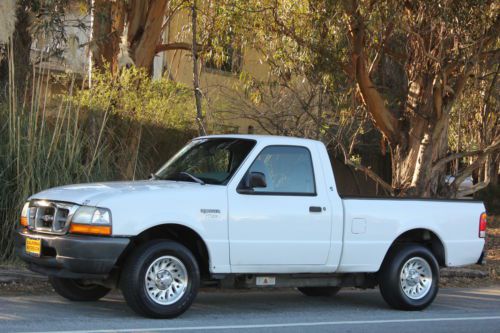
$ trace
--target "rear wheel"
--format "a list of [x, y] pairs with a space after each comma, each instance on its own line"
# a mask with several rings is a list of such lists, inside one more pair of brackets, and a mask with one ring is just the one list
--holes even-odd
[[342, 287], [298, 287], [297, 289], [303, 294], [307, 296], [315, 297], [326, 296], [324, 297], [329, 297], [333, 296], [337, 294], [341, 288]]
[[430, 250], [422, 245], [415, 244], [411, 244], [394, 248], [385, 260], [379, 273], [379, 283], [381, 293], [385, 301], [393, 308], [404, 310], [420, 310], [424, 309], [432, 303], [436, 296], [438, 291], [439, 273], [439, 266], [434, 256]]
[[173, 318], [178, 316], [188, 309], [197, 295], [200, 281], [200, 275], [198, 265], [192, 253], [184, 246], [176, 242], [164, 240], [157, 240], [140, 246], [128, 259], [123, 270], [120, 282], [120, 287], [127, 303], [138, 314], [154, 318]]
[[73, 301], [96, 301], [108, 294], [111, 289], [99, 285], [93, 284], [84, 284], [81, 280], [61, 278], [50, 276], [49, 281], [52, 286], [57, 293], [63, 297]]

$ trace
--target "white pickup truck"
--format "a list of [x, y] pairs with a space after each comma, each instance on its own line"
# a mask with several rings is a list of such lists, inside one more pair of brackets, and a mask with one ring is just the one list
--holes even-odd
[[372, 288], [379, 285], [382, 296], [393, 309], [420, 310], [430, 305], [438, 293], [439, 267], [467, 265], [482, 261], [486, 221], [482, 202], [393, 198], [349, 197], [339, 195], [327, 150], [321, 142], [300, 138], [247, 135], [219, 135], [196, 138], [176, 154], [149, 180], [71, 185], [47, 190], [31, 196], [22, 211], [19, 230], [15, 233], [17, 254], [35, 271], [48, 275], [53, 288], [62, 296], [75, 301], [98, 300], [115, 287], [120, 288], [129, 306], [139, 314], [159, 318], [174, 318], [188, 309], [197, 295], [199, 286], [250, 288], [294, 287], [307, 296], [332, 296], [342, 287]]

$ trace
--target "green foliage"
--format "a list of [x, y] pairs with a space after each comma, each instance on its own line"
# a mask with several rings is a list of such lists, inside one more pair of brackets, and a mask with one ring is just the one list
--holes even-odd
[[494, 68], [483, 67], [484, 72], [478, 71], [475, 74], [476, 78], [466, 88], [463, 94], [450, 113], [450, 124], [449, 143], [451, 151], [468, 151], [483, 148], [483, 145], [499, 134], [500, 130], [498, 123], [500, 125], [499, 102], [498, 96], [494, 93], [498, 87], [498, 78], [500, 70], [500, 64], [495, 64]]
[[[253, 77], [247, 73], [240, 74], [247, 98], [257, 105], [251, 119], [261, 124], [264, 119], [279, 119], [279, 126], [269, 126], [278, 129], [279, 133], [310, 134], [329, 142], [341, 142], [347, 148], [352, 143], [356, 144], [357, 137], [375, 127], [379, 133], [371, 143], [396, 152], [397, 146], [402, 145], [404, 153], [393, 154], [393, 179], [400, 179], [399, 170], [421, 177], [422, 181], [415, 182], [413, 177], [408, 177], [395, 187], [410, 188], [413, 183], [427, 183], [429, 189], [434, 186], [432, 178], [443, 179], [438, 173], [445, 170], [433, 170], [436, 177], [426, 177], [432, 173], [414, 173], [417, 161], [405, 162], [416, 155], [405, 153], [418, 149], [425, 132], [430, 132], [432, 154], [417, 163], [432, 164], [441, 156], [455, 151], [483, 149], [492, 143], [499, 133], [497, 105], [494, 101], [498, 87], [490, 81], [497, 75], [500, 10], [498, 3], [490, 0], [434, 0], [399, 1], [395, 0], [372, 1], [368, 0], [347, 1], [333, 0], [252, 0], [248, 1], [228, 0], [223, 2], [225, 22], [230, 25], [244, 47], [257, 49], [269, 68], [269, 78]], [[327, 126], [331, 136], [319, 135], [324, 130], [302, 131], [305, 122], [318, 122], [317, 128]], [[316, 96], [307, 93], [308, 87], [320, 87], [322, 99], [328, 99], [326, 105], [312, 102]], [[282, 102], [289, 107], [285, 114], [274, 102]], [[274, 84], [280, 87], [269, 94], [264, 91]], [[280, 88], [287, 88], [293, 91], [293, 99]], [[391, 119], [391, 125], [385, 127], [383, 119]], [[371, 117], [370, 121], [363, 123], [367, 112]], [[360, 86], [372, 85], [362, 92]], [[382, 132], [387, 140], [379, 140]], [[307, 84], [296, 85], [300, 79]], [[294, 114], [296, 104], [301, 108]]]
[[[82, 14], [86, 12], [86, 3], [82, 0], [19, 0], [19, 5], [24, 7], [26, 11], [30, 13], [31, 20], [29, 30], [34, 40], [36, 46], [40, 49], [44, 49], [47, 54], [43, 54], [44, 57], [50, 56], [57, 57], [62, 57], [69, 43], [67, 29], [69, 27], [76, 28], [85, 31], [88, 27], [85, 21], [85, 14], [80, 18], [67, 18], [68, 10], [71, 6], [80, 5]], [[38, 57], [43, 56], [38, 52], [33, 56]]]
[[[234, 110], [234, 116], [245, 117], [258, 123], [267, 132], [274, 134], [305, 136], [331, 141], [333, 132], [344, 133], [348, 142], [355, 129], [353, 122], [358, 122], [360, 111], [352, 104], [355, 100], [352, 95], [355, 90], [345, 71], [345, 65], [347, 61], [348, 45], [342, 12], [338, 10], [339, 4], [334, 1], [297, 1], [279, 0], [250, 1], [226, 0], [217, 3], [218, 11], [207, 11], [204, 19], [209, 28], [216, 29], [215, 36], [235, 35], [237, 44], [245, 51], [251, 50], [251, 56], [262, 57], [256, 61], [265, 64], [269, 75], [254, 74], [253, 69], [255, 59], [250, 58], [245, 62], [249, 67], [243, 69], [239, 76], [241, 87], [235, 87], [243, 92], [237, 92], [255, 105], [251, 105], [241, 99], [234, 101], [234, 97], [229, 97], [230, 103], [227, 112]], [[345, 128], [346, 124], [350, 129], [344, 132], [340, 127]], [[212, 47], [213, 39], [209, 39], [208, 45]]]
[[[132, 68], [120, 72], [115, 78], [108, 72], [94, 74], [92, 88], [76, 89], [78, 83], [73, 75], [58, 78], [67, 85], [69, 89], [51, 97], [43, 85], [46, 78], [32, 80], [40, 83], [32, 88], [33, 104], [25, 108], [22, 104], [10, 109], [7, 105], [0, 104], [0, 139], [0, 234], [0, 261], [13, 258], [13, 253], [11, 232], [18, 224], [20, 209], [29, 196], [42, 190], [64, 184], [123, 179], [126, 166], [132, 156], [136, 156], [134, 173], [139, 177], [146, 175], [165, 161], [169, 156], [162, 156], [158, 162], [158, 151], [172, 153], [192, 135], [193, 119], [192, 93], [185, 87], [168, 80], [152, 80], [142, 71]], [[146, 137], [132, 152], [128, 140], [135, 135]], [[133, 132], [136, 123], [145, 128], [138, 133]], [[162, 142], [162, 147], [155, 147], [155, 143]], [[151, 161], [151, 156], [155, 156], [157, 160]]]
[[83, 107], [93, 111], [110, 113], [124, 119], [147, 123], [169, 128], [186, 129], [191, 127], [195, 118], [195, 109], [192, 96], [192, 91], [185, 86], [165, 78], [154, 80], [150, 78], [144, 70], [134, 67], [123, 69], [115, 76], [108, 70], [101, 72], [93, 72], [92, 77], [92, 87], [77, 92], [73, 99], [77, 103]]
[[[110, 156], [110, 149], [101, 145], [93, 146], [94, 140], [84, 129], [82, 125], [78, 106], [67, 99], [56, 107], [51, 107], [46, 104], [34, 105], [29, 109], [23, 109], [19, 106], [15, 115], [7, 105], [0, 105], [0, 124], [6, 124], [0, 127], [0, 187], [2, 191], [0, 195], [0, 260], [12, 259], [13, 241], [11, 231], [17, 226], [21, 207], [29, 196], [44, 189], [58, 185], [116, 178], [117, 174]], [[33, 94], [38, 96], [41, 92], [35, 87]], [[89, 158], [89, 151], [95, 152], [95, 158]]]

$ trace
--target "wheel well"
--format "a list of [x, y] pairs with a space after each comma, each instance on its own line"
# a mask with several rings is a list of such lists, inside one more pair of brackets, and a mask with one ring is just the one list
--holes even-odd
[[201, 278], [207, 278], [210, 276], [209, 267], [209, 254], [208, 249], [205, 243], [198, 233], [191, 229], [185, 226], [177, 224], [162, 224], [146, 230], [133, 238], [130, 244], [119, 260], [118, 265], [122, 262], [134, 248], [151, 240], [162, 239], [166, 239], [173, 240], [185, 246], [192, 252], [196, 259], [200, 270]]
[[445, 252], [443, 244], [439, 237], [433, 232], [427, 229], [414, 229], [405, 232], [396, 238], [389, 249], [386, 255], [390, 253], [397, 246], [406, 243], [416, 243], [421, 244], [429, 248], [436, 258], [438, 264], [442, 267], [446, 266], [445, 257]]

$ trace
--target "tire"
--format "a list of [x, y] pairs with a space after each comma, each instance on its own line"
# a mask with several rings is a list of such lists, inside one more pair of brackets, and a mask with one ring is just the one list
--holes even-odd
[[103, 286], [92, 284], [83, 284], [80, 280], [72, 279], [61, 278], [50, 276], [49, 281], [52, 286], [57, 293], [61, 296], [72, 301], [96, 301], [108, 294], [111, 289], [107, 288]]
[[340, 291], [341, 287], [298, 287], [297, 289], [303, 294], [307, 296], [314, 297], [319, 297], [323, 296], [326, 297], [330, 297], [335, 295]]
[[413, 311], [423, 310], [433, 302], [438, 292], [439, 276], [439, 267], [434, 255], [429, 249], [421, 245], [414, 244], [395, 247], [384, 261], [378, 276], [378, 280], [381, 294], [385, 301], [393, 308], [402, 310]]
[[133, 310], [140, 315], [152, 318], [174, 318], [185, 312], [193, 302], [197, 294], [200, 282], [200, 274], [197, 262], [192, 253], [184, 246], [173, 241], [165, 240], [155, 240], [139, 246], [126, 261], [120, 279], [120, 288], [128, 305]]

